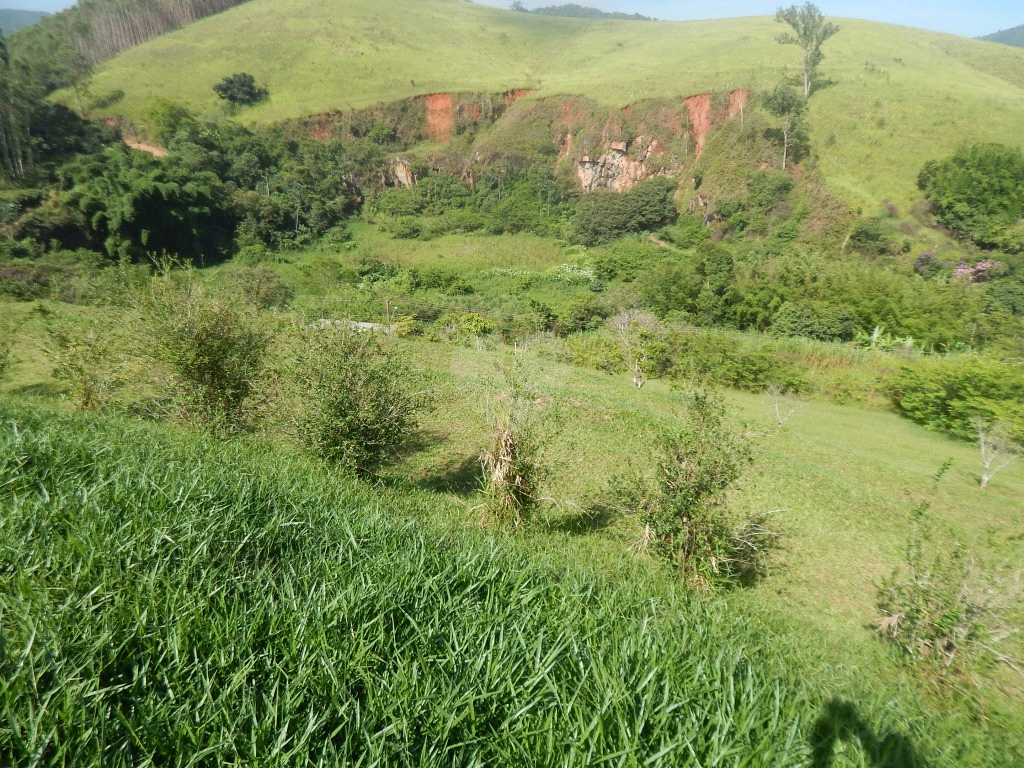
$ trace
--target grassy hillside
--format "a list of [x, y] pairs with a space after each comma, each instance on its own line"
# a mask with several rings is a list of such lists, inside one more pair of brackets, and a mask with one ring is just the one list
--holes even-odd
[[994, 42], [997, 42], [1013, 46], [1024, 47], [1024, 25], [1015, 27], [985, 36], [981, 39]]
[[[497, 10], [455, 0], [403, 0], [382, 4], [368, 0], [333, 0], [329, 2], [256, 0], [125, 53], [98, 71], [92, 89], [97, 98], [123, 90], [123, 99], [105, 110], [141, 121], [147, 104], [156, 97], [174, 98], [205, 109], [220, 109], [210, 86], [229, 73], [248, 70], [271, 89], [270, 100], [239, 115], [246, 122], [268, 122], [336, 109], [356, 108], [431, 92], [536, 89], [536, 95], [584, 94], [610, 105], [625, 105], [646, 98], [674, 99], [695, 93], [743, 88], [764, 89], [798, 70], [798, 51], [774, 42], [780, 27], [769, 17], [681, 23], [644, 23], [557, 18]], [[872, 211], [888, 198], [904, 209], [920, 198], [913, 184], [922, 164], [963, 141], [997, 141], [1024, 146], [1024, 51], [990, 46], [981, 41], [861, 21], [839, 20], [843, 31], [826, 45], [822, 75], [828, 81], [811, 101], [812, 134], [827, 180], [848, 202]]]
[[0, 498], [6, 509], [1, 565], [19, 576], [0, 583], [9, 671], [0, 699], [8, 729], [0, 740], [4, 763], [133, 765], [143, 759], [169, 765], [240, 762], [274, 765], [431, 765], [470, 764], [591, 765], [602, 760], [623, 765], [657, 765], [904, 766], [1004, 765], [1018, 757], [1009, 734], [930, 707], [880, 654], [837, 663], [830, 637], [823, 642], [749, 604], [689, 596], [644, 566], [630, 568], [629, 578], [596, 574], [572, 558], [552, 553], [541, 540], [518, 542], [452, 528], [440, 522], [438, 499], [426, 493], [373, 491], [298, 457], [242, 444], [211, 447], [173, 429], [3, 406], [0, 410]]

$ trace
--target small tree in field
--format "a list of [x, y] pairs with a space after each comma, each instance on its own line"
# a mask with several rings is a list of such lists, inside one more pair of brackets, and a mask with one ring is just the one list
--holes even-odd
[[502, 368], [504, 387], [498, 395], [488, 399], [487, 408], [490, 435], [488, 448], [481, 453], [479, 460], [482, 473], [483, 510], [488, 517], [499, 524], [515, 529], [525, 524], [540, 502], [540, 489], [549, 469], [543, 455], [549, 434], [544, 431], [551, 423], [546, 412], [550, 401], [538, 396], [526, 383], [521, 362], [515, 358]]
[[664, 348], [664, 344], [659, 340], [664, 334], [660, 323], [652, 313], [640, 310], [626, 310], [607, 319], [606, 325], [622, 356], [622, 361], [631, 375], [635, 388], [642, 388], [646, 382], [652, 366], [659, 354]]
[[297, 382], [301, 389], [305, 412], [301, 422], [302, 438], [313, 453], [358, 475], [367, 476], [375, 473], [410, 443], [422, 412], [430, 405], [430, 396], [421, 379], [378, 334], [349, 329], [317, 328], [305, 332], [297, 366]]
[[998, 472], [1008, 466], [1020, 456], [1021, 451], [1003, 426], [999, 424], [994, 424], [983, 418], [976, 418], [973, 423], [977, 435], [982, 469], [979, 479], [980, 487], [984, 489]]
[[776, 38], [779, 43], [798, 45], [802, 54], [803, 76], [803, 95], [806, 100], [811, 94], [814, 76], [818, 66], [824, 57], [821, 51], [821, 45], [839, 31], [839, 26], [824, 21], [824, 16], [814, 4], [807, 2], [801, 7], [794, 5], [788, 8], [779, 8], [776, 13], [776, 22], [787, 24], [793, 29], [793, 33], [783, 33]]
[[227, 76], [213, 86], [213, 90], [221, 98], [234, 105], [252, 105], [266, 98], [270, 94], [266, 88], [257, 86], [254, 76], [248, 73], [241, 72]]
[[249, 425], [258, 382], [273, 335], [259, 322], [251, 308], [226, 298], [208, 294], [190, 272], [180, 282], [170, 275], [155, 280], [153, 291], [143, 307], [143, 314], [149, 318], [148, 352], [169, 368], [171, 397], [178, 412], [184, 419], [223, 435], [243, 431]]
[[46, 324], [48, 342], [45, 351], [53, 365], [52, 377], [68, 384], [77, 407], [82, 410], [99, 410], [108, 404], [113, 396], [124, 386], [127, 362], [124, 341], [115, 322], [108, 319], [93, 319], [84, 323], [49, 317]]

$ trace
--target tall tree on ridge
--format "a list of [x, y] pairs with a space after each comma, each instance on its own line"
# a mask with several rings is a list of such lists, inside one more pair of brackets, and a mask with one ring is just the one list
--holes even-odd
[[788, 24], [795, 32], [780, 34], [776, 39], [781, 44], [795, 44], [801, 49], [803, 61], [803, 75], [804, 97], [809, 98], [812, 88], [813, 78], [817, 68], [824, 57], [820, 49], [822, 44], [840, 30], [838, 26], [825, 20], [820, 10], [812, 2], [807, 2], [801, 7], [794, 5], [788, 8], [778, 8], [775, 18], [777, 22]]

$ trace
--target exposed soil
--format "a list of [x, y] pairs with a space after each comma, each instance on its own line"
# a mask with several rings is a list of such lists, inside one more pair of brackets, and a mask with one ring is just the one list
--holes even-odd
[[167, 150], [158, 146], [132, 140], [126, 137], [122, 137], [123, 143], [130, 148], [145, 152], [156, 157], [165, 157], [169, 154]]
[[426, 133], [430, 140], [437, 143], [446, 143], [452, 138], [455, 119], [453, 96], [448, 93], [438, 93], [425, 96], [426, 122]]
[[685, 98], [683, 102], [687, 107], [689, 121], [694, 138], [696, 150], [696, 158], [700, 158], [708, 136], [712, 128], [711, 110], [712, 104], [712, 94], [699, 94]]
[[732, 118], [740, 114], [746, 106], [750, 91], [745, 89], [741, 89], [730, 92], [727, 113], [728, 118]]

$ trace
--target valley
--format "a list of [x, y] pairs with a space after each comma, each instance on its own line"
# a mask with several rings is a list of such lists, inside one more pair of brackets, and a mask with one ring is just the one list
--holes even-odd
[[1024, 762], [1021, 559], [1024, 545], [1024, 369], [1024, 49], [841, 18], [804, 100], [798, 47], [775, 41], [785, 25], [773, 18], [674, 22], [573, 18], [505, 11], [453, 0], [248, 1], [185, 24], [92, 66], [60, 69], [39, 36], [9, 37], [4, 102], [0, 194], [0, 473], [1, 761], [16, 765], [569, 765], [1002, 766]]

